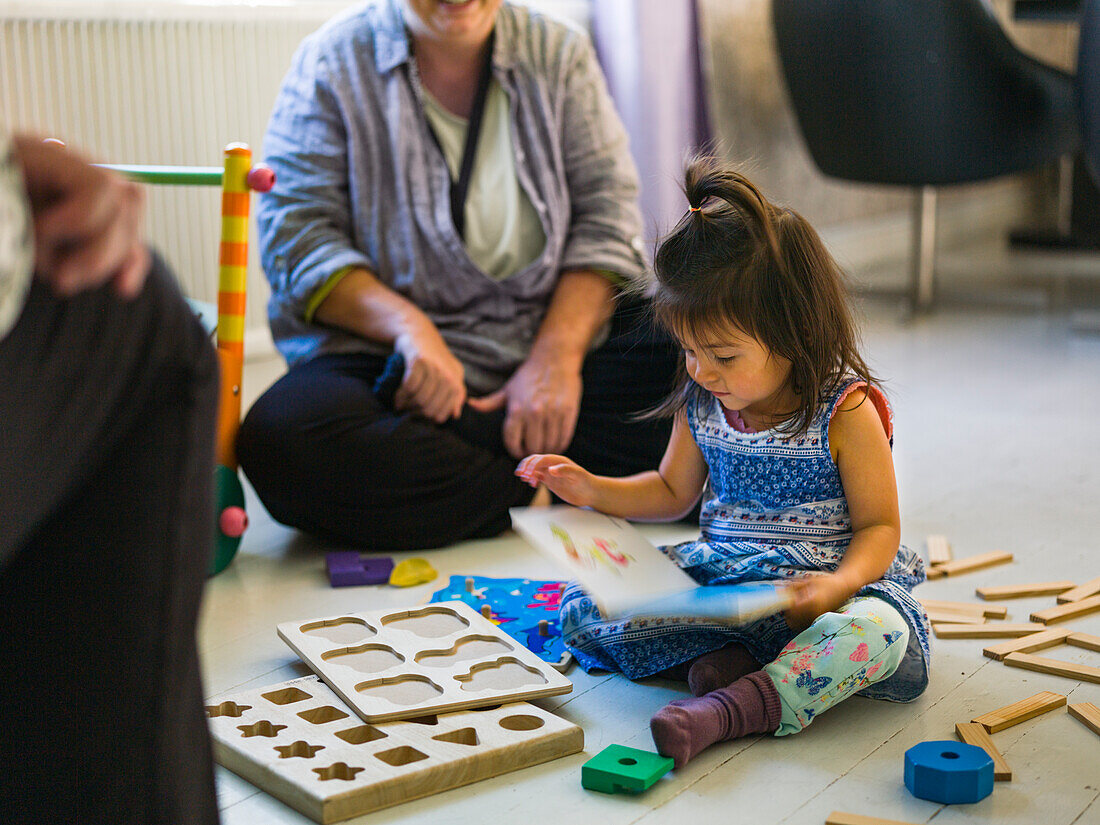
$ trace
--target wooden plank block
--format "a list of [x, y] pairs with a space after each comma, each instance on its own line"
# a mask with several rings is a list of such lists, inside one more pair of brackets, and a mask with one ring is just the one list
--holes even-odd
[[317, 676], [309, 676], [224, 697], [220, 704], [206, 707], [217, 762], [295, 809], [321, 823], [335, 822], [582, 751], [584, 733], [579, 727], [533, 705], [523, 703], [374, 725], [364, 724]]
[[980, 723], [972, 722], [962, 722], [955, 725], [955, 733], [962, 742], [983, 748], [992, 759], [994, 763], [994, 781], [1011, 781], [1012, 777], [1011, 769], [1000, 752], [996, 747], [985, 728]]
[[1100, 684], [1100, 668], [1067, 662], [1021, 653], [1009, 653], [1003, 661], [1007, 665], [1037, 672], [1060, 676]]
[[[1020, 701], [986, 713], [971, 720], [981, 725], [990, 733], [995, 733], [1062, 706], [1066, 705], [1066, 696], [1048, 691], [1044, 691]], [[1009, 656], [1023, 655], [1014, 653]]]
[[1069, 714], [1083, 723], [1095, 733], [1100, 735], [1100, 709], [1094, 703], [1078, 703], [1068, 705], [1067, 709]]
[[1057, 599], [1058, 603], [1067, 603], [1081, 600], [1094, 595], [1100, 594], [1100, 577], [1091, 580], [1079, 586], [1064, 592]]
[[963, 602], [943, 600], [929, 599], [918, 598], [918, 602], [927, 609], [941, 609], [947, 611], [957, 612], [971, 614], [979, 616], [984, 615], [984, 605]]
[[1061, 628], [1052, 628], [1010, 641], [984, 648], [983, 652], [984, 656], [1000, 661], [1011, 652], [1032, 652], [1063, 644], [1070, 633], [1069, 629]]
[[824, 825], [913, 825], [913, 823], [906, 822], [845, 812], [833, 811], [828, 816]]
[[926, 569], [926, 580], [933, 580], [941, 578], [946, 575], [940, 566], [928, 566]]
[[277, 624], [278, 635], [366, 722], [375, 723], [562, 694], [572, 691], [572, 682], [463, 601], [445, 601], [411, 609], [374, 610]]
[[985, 617], [972, 613], [963, 613], [939, 609], [930, 608], [926, 608], [926, 613], [930, 622], [947, 624], [951, 623], [956, 624], [975, 624], [979, 625], [987, 622]]
[[1081, 600], [1067, 603], [1054, 607], [1032, 613], [1030, 617], [1031, 621], [1047, 624], [1058, 622], [1095, 612], [1100, 612], [1100, 595], [1095, 595]]
[[938, 565], [949, 562], [953, 559], [953, 554], [951, 546], [946, 537], [942, 535], [929, 535], [926, 539], [926, 546], [928, 551], [929, 561], [930, 565]]
[[977, 596], [986, 600], [1024, 598], [1038, 596], [1056, 595], [1072, 589], [1075, 585], [1069, 581], [1053, 581], [1039, 583], [984, 587], [977, 588], [975, 592]]
[[1008, 607], [1004, 605], [986, 605], [963, 602], [925, 599], [917, 599], [926, 609], [941, 610], [952, 612], [962, 613], [1001, 619], [1007, 618]]
[[1002, 551], [993, 551], [981, 555], [957, 559], [938, 566], [934, 568], [946, 576], [956, 575], [1000, 564], [1011, 562], [1013, 558], [1013, 554]]
[[1037, 623], [993, 623], [980, 625], [953, 623], [949, 624], [941, 623], [933, 623], [934, 634], [939, 638], [952, 639], [970, 639], [1022, 637], [1042, 631], [1045, 626]]
[[1076, 647], [1087, 649], [1093, 651], [1100, 652], [1100, 637], [1094, 635], [1083, 633], [1075, 632], [1069, 634], [1066, 638], [1065, 643]]

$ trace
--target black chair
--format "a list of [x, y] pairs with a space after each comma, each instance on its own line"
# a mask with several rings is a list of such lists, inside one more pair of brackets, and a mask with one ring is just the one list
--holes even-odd
[[1028, 57], [1014, 46], [982, 0], [772, 0], [773, 24], [782, 67], [797, 120], [814, 162], [824, 174], [850, 181], [916, 187], [912, 296], [914, 308], [925, 309], [933, 300], [936, 187], [983, 180], [1035, 167], [1075, 150], [1078, 140], [1072, 76]]

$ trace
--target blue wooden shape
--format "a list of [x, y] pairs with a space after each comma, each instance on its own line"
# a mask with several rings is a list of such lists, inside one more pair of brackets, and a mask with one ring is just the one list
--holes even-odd
[[944, 804], [979, 802], [992, 792], [994, 783], [994, 768], [992, 758], [980, 747], [951, 740], [921, 742], [905, 752], [904, 782], [908, 790], [916, 797]]
[[[563, 582], [510, 578], [498, 578], [454, 575], [449, 578], [448, 585], [432, 595], [430, 602], [461, 600], [480, 613], [482, 605], [489, 604], [491, 611], [491, 620], [505, 632], [549, 664], [558, 665], [568, 662], [569, 655], [562, 641], [558, 610]], [[546, 621], [546, 635], [541, 635], [539, 631], [540, 621]], [[469, 591], [466, 587], [467, 578], [473, 585]]]
[[326, 553], [326, 566], [331, 585], [337, 587], [388, 583], [394, 564], [392, 557], [364, 557], [353, 550]]
[[581, 784], [585, 788], [605, 793], [618, 793], [637, 794], [645, 791], [674, 766], [673, 759], [651, 752], [614, 744], [606, 748], [582, 766]]

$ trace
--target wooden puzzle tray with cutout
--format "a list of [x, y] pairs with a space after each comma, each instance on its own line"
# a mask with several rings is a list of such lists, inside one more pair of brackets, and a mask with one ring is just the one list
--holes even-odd
[[530, 704], [520, 702], [450, 714], [422, 716], [412, 720], [374, 725], [363, 723], [317, 676], [309, 676], [229, 696], [206, 708], [217, 762], [317, 822], [331, 823], [547, 761], [584, 750], [583, 732], [579, 727]]
[[466, 604], [452, 600], [414, 609], [372, 611], [278, 624], [278, 635], [366, 722], [382, 722], [567, 693], [573, 689], [571, 681]]

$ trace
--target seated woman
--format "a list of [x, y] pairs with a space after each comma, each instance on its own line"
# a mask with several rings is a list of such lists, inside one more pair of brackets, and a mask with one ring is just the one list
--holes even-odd
[[636, 421], [632, 416], [657, 404], [671, 388], [680, 351], [653, 330], [639, 301], [618, 294], [645, 283], [636, 176], [625, 136], [586, 36], [566, 25], [500, 0], [374, 0], [327, 24], [302, 44], [277, 99], [263, 150], [280, 183], [258, 206], [263, 265], [274, 290], [269, 309], [273, 335], [291, 369], [253, 405], [241, 427], [237, 451], [242, 467], [274, 519], [323, 538], [385, 552], [425, 548], [496, 534], [509, 526], [508, 507], [529, 504], [533, 491], [514, 476], [515, 459], [531, 452], [561, 452], [605, 474], [630, 474], [658, 462], [669, 433], [668, 422]]

